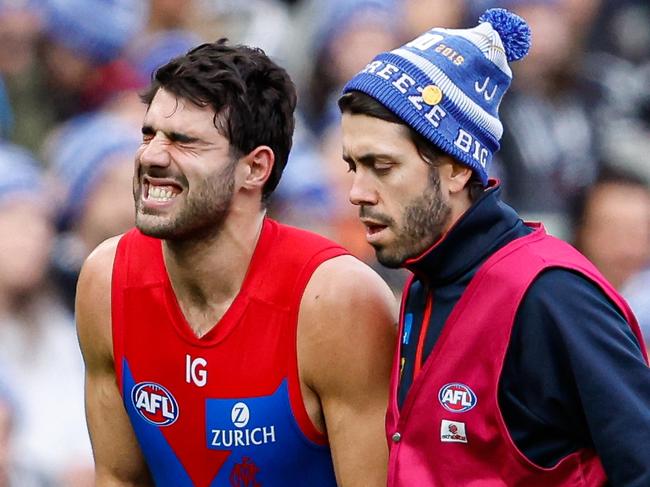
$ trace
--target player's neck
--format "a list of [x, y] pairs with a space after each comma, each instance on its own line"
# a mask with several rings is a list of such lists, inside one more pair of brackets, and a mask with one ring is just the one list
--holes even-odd
[[[240, 290], [259, 238], [265, 212], [262, 210], [254, 214], [233, 210], [224, 222], [219, 232], [210, 237], [183, 243], [164, 241], [163, 246], [163, 253], [168, 274], [177, 299], [186, 317], [190, 323], [193, 314], [199, 314], [203, 316], [223, 314]], [[213, 316], [216, 322], [220, 316]]]

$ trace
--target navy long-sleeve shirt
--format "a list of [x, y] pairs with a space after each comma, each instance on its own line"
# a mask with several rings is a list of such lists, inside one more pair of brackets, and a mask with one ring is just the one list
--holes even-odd
[[[544, 272], [532, 283], [518, 310], [500, 381], [499, 402], [508, 429], [517, 447], [532, 461], [540, 466], [551, 467], [567, 455], [583, 447], [594, 447], [599, 455], [612, 486], [650, 486], [650, 370], [645, 364], [640, 346], [626, 321], [617, 308], [595, 284], [581, 275], [565, 269], [552, 269]], [[405, 329], [402, 339], [403, 370], [398, 393], [400, 407], [413, 380], [413, 367], [427, 293], [432, 293], [433, 304], [423, 352], [423, 362], [430, 354], [453, 307], [482, 263], [499, 248], [531, 231], [511, 208], [500, 201], [500, 187], [488, 190], [454, 226], [444, 239], [408, 267], [416, 274], [405, 304]]]

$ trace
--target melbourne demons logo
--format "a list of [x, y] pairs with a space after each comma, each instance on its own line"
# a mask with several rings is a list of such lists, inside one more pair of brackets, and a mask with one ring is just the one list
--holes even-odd
[[260, 469], [249, 457], [243, 457], [241, 464], [235, 464], [231, 472], [229, 479], [232, 487], [261, 487], [261, 483], [258, 483], [256, 477]]
[[448, 411], [456, 413], [460, 413], [468, 411], [475, 407], [477, 403], [477, 398], [474, 392], [467, 385], [460, 383], [450, 383], [445, 385], [440, 389], [438, 397], [440, 404]]
[[153, 382], [142, 382], [135, 385], [131, 392], [131, 400], [138, 413], [148, 422], [157, 426], [169, 426], [177, 420], [179, 413], [178, 403], [170, 392], [162, 386]]

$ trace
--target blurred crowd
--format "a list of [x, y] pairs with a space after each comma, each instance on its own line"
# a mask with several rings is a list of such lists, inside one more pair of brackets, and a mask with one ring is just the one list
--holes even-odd
[[268, 212], [277, 219], [330, 236], [378, 270], [399, 295], [405, 273], [378, 266], [346, 194], [351, 180], [341, 156], [337, 98], [344, 83], [378, 53], [400, 45], [433, 26], [470, 27], [487, 7], [506, 7], [526, 18], [533, 31], [533, 47], [528, 57], [514, 65], [514, 82], [499, 111], [506, 130], [492, 175], [503, 182], [506, 200], [528, 219], [544, 221], [550, 232], [578, 246], [628, 299], [650, 341], [650, 2], [643, 0], [0, 0], [0, 486], [92, 486], [92, 460], [83, 411], [83, 372], [73, 321], [75, 284], [82, 261], [103, 240], [133, 226], [131, 176], [144, 108], [137, 97], [157, 67], [199, 43], [225, 37], [234, 42], [259, 46], [290, 71], [299, 91], [299, 112], [292, 156]]

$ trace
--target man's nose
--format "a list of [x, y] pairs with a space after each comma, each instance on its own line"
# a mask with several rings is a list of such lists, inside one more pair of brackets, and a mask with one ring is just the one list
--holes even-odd
[[378, 201], [378, 195], [377, 191], [372, 183], [370, 176], [364, 171], [358, 169], [354, 176], [353, 182], [349, 192], [349, 201], [354, 205], [375, 205]]
[[140, 163], [147, 166], [159, 166], [166, 167], [170, 161], [170, 156], [165, 138], [163, 134], [158, 133], [153, 138], [146, 142], [144, 147], [140, 154]]

